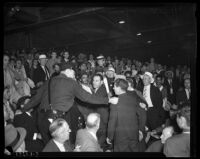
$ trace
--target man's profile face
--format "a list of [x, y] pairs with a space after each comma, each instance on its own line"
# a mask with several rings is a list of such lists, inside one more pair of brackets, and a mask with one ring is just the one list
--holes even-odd
[[61, 136], [65, 142], [66, 141], [69, 140], [69, 137], [71, 130], [69, 127], [70, 126], [66, 123], [64, 123], [63, 126], [61, 133], [62, 135]]
[[114, 88], [113, 88], [116, 95], [119, 95], [120, 93], [120, 87], [117, 87], [114, 83]]
[[95, 89], [100, 87], [102, 84], [101, 78], [98, 76], [94, 76], [93, 79], [93, 86]]
[[163, 128], [162, 134], [160, 138], [161, 138], [161, 143], [163, 143], [164, 144], [167, 139], [172, 136], [172, 133], [171, 128], [165, 128], [164, 130]]
[[104, 59], [101, 59], [97, 60], [97, 62], [99, 66], [103, 66], [105, 62], [105, 60]]

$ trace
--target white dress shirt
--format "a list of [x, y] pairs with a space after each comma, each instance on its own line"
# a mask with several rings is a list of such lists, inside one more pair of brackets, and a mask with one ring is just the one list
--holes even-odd
[[190, 94], [188, 89], [185, 89], [188, 101], [190, 98]]
[[42, 66], [41, 64], [41, 66], [44, 71], [46, 76], [46, 80], [50, 77], [49, 74], [48, 70], [44, 67], [46, 66]]
[[66, 152], [64, 145], [65, 144], [62, 144], [53, 139], [54, 142], [57, 146], [61, 152]]
[[153, 107], [153, 106], [150, 96], [150, 85], [146, 86], [144, 86], [143, 95], [143, 96], [145, 99], [148, 105], [148, 107]]

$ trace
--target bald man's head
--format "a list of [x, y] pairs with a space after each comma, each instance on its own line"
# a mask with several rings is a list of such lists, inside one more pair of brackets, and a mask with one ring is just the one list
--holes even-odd
[[87, 128], [91, 129], [97, 127], [99, 127], [100, 121], [100, 115], [97, 113], [90, 113], [87, 118], [86, 124]]
[[161, 138], [161, 142], [164, 144], [167, 139], [172, 136], [174, 132], [174, 128], [171, 126], [167, 126], [169, 127], [164, 128], [162, 132], [162, 134], [160, 138]]

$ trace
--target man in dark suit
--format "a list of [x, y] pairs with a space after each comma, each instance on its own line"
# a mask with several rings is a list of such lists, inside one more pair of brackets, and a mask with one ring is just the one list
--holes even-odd
[[75, 142], [76, 147], [79, 146], [80, 146], [80, 151], [83, 152], [102, 152], [102, 150], [98, 142], [98, 140], [96, 134], [100, 126], [100, 115], [97, 113], [90, 113], [87, 118], [86, 124], [86, 128], [84, 129], [79, 129], [77, 133], [76, 140], [76, 144]]
[[133, 79], [133, 85], [134, 89], [135, 89], [142, 92], [143, 84], [142, 80], [141, 79], [139, 74], [137, 73]]
[[[70, 110], [72, 107], [74, 103], [74, 98], [76, 97], [85, 102], [91, 103], [94, 104], [101, 104], [116, 103], [116, 98], [110, 98], [108, 101], [108, 98], [102, 97], [98, 97], [87, 92], [78, 84], [75, 78], [75, 73], [72, 68], [71, 70], [71, 65], [68, 63], [63, 63], [61, 66], [61, 74], [51, 79], [49, 89], [50, 87], [50, 98], [48, 98], [48, 87], [49, 81], [45, 82], [43, 86], [38, 91], [38, 92], [28, 104], [24, 106], [25, 107], [21, 110], [24, 111], [31, 109], [29, 108], [36, 107], [40, 103], [38, 111], [39, 112], [38, 125], [43, 139], [45, 143], [49, 141], [48, 129], [47, 129], [52, 120], [58, 117], [61, 117], [65, 119], [68, 123], [71, 128], [70, 115]], [[49, 104], [49, 103], [51, 103], [51, 108]]]
[[[95, 109], [95, 113], [96, 112], [100, 114], [101, 123], [100, 121], [100, 127], [97, 133], [98, 141], [99, 139], [99, 143], [103, 149], [104, 147], [105, 149], [106, 140], [107, 128], [109, 113], [108, 106], [103, 104], [101, 105], [97, 105], [99, 106]], [[106, 91], [105, 85], [103, 83], [103, 76], [99, 74], [95, 74], [93, 77], [93, 81], [92, 82], [94, 90], [94, 94], [98, 97], [101, 97], [108, 98], [108, 95]]]
[[176, 99], [176, 104], [180, 107], [182, 105], [186, 103], [190, 103], [191, 90], [190, 85], [190, 79], [188, 78], [187, 77], [184, 81], [184, 85], [185, 89], [183, 89], [177, 92]]
[[46, 68], [47, 59], [46, 55], [42, 54], [39, 56], [39, 62], [40, 64], [34, 72], [33, 76], [33, 80], [36, 86], [39, 87], [47, 80], [48, 80], [50, 76], [47, 66]]
[[145, 72], [144, 76], [143, 77], [144, 88], [143, 91], [143, 96], [145, 99], [148, 105], [147, 114], [147, 126], [150, 131], [151, 131], [159, 127], [163, 124], [165, 123], [165, 114], [164, 110], [162, 106], [163, 104], [162, 95], [159, 89], [152, 84], [150, 83], [153, 83], [153, 75], [149, 72]]
[[71, 152], [73, 148], [71, 146], [68, 141], [69, 139], [69, 135], [71, 131], [68, 124], [64, 119], [59, 118], [52, 122], [49, 128], [49, 130], [51, 134], [52, 138], [46, 145], [43, 150], [43, 152]]
[[167, 91], [167, 97], [168, 101], [172, 104], [175, 104], [176, 102], [176, 97], [177, 87], [177, 83], [174, 77], [174, 73], [171, 71], [166, 71], [165, 73], [166, 79], [165, 77], [164, 84], [162, 84], [166, 87]]
[[26, 129], [27, 133], [25, 140], [26, 148], [28, 152], [41, 152], [44, 147], [44, 145], [41, 139], [41, 136], [38, 130], [36, 122], [36, 112], [32, 109], [19, 115], [16, 115], [14, 119], [13, 124], [16, 127], [22, 127]]
[[179, 127], [184, 131], [180, 134], [175, 135], [168, 139], [167, 139], [165, 144], [164, 145], [164, 153], [166, 156], [167, 157], [190, 157], [190, 107], [189, 105], [185, 105], [180, 109], [178, 114], [177, 115], [177, 123]]
[[115, 81], [114, 88], [115, 94], [118, 95], [119, 100], [116, 106], [112, 105], [110, 107], [110, 114], [108, 126], [108, 136], [107, 141], [110, 145], [113, 141], [114, 152], [138, 152], [139, 150], [138, 144], [139, 140], [139, 129], [140, 127], [144, 127], [144, 125], [139, 125], [144, 122], [139, 121], [143, 118], [140, 116], [138, 103], [136, 97], [127, 93], [128, 83], [126, 80], [120, 78]]

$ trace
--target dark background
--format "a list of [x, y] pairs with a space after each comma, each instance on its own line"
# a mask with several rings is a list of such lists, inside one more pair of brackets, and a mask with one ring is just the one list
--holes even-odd
[[[197, 42], [196, 29], [196, 3], [172, 3], [134, 4], [102, 5], [86, 4], [82, 5], [61, 3], [63, 4], [31, 3], [6, 3], [4, 6], [4, 50], [20, 49], [25, 48], [41, 48], [39, 49], [58, 47], [67, 47], [71, 54], [76, 54], [83, 53], [88, 54], [92, 53], [96, 55], [101, 53], [108, 56], [128, 57], [140, 60], [141, 61], [146, 61], [153, 57], [160, 63], [169, 65], [184, 64], [190, 65], [196, 58], [196, 46]], [[119, 20], [124, 20], [125, 24], [119, 24]], [[137, 33], [141, 33], [141, 35], [137, 37]], [[148, 43], [149, 39], [153, 42]]]

